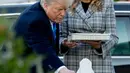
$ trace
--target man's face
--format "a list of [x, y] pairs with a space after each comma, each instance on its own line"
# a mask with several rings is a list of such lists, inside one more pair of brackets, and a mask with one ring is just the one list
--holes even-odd
[[59, 23], [61, 22], [65, 14], [66, 10], [66, 8], [65, 3], [61, 2], [64, 0], [61, 0], [58, 2], [59, 1], [53, 2], [49, 5], [46, 5], [45, 9], [48, 16], [50, 20], [54, 22]]

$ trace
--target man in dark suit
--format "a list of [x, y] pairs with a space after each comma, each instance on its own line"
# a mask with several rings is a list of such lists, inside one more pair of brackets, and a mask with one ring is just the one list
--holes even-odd
[[28, 46], [30, 48], [39, 55], [40, 55], [44, 56], [44, 60], [42, 62], [42, 66], [44, 70], [44, 73], [47, 73], [51, 71], [57, 73], [75, 73], [75, 72], [66, 68], [63, 63], [58, 57], [56, 54], [56, 52], [59, 49], [55, 48], [56, 41], [55, 43], [56, 37], [55, 33], [56, 29], [54, 25], [60, 23], [62, 20], [65, 14], [66, 9], [73, 3], [67, 2], [69, 1], [74, 2], [70, 0], [41, 0], [41, 2], [36, 3], [28, 8], [23, 12], [21, 14], [16, 22], [15, 27], [14, 25], [14, 29], [15, 31], [17, 36], [23, 36], [25, 42]]

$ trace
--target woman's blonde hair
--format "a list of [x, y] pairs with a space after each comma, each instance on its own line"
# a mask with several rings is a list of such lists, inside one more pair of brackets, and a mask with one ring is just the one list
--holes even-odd
[[97, 11], [102, 11], [103, 5], [103, 0], [92, 0], [91, 3], [91, 5], [95, 5], [96, 8], [94, 9]]
[[[101, 11], [103, 7], [103, 0], [92, 0], [90, 4], [91, 5], [91, 9], [94, 11]], [[70, 9], [73, 14], [75, 10], [75, 9], [79, 3], [81, 1], [79, 0], [75, 0], [74, 3], [73, 3], [71, 8]]]

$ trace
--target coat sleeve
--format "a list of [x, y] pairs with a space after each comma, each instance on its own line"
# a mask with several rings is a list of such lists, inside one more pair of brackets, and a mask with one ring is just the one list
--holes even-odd
[[[115, 46], [114, 45], [118, 43], [118, 39], [116, 31], [116, 23], [115, 12], [112, 0], [108, 0], [111, 1], [108, 3], [111, 3], [107, 6], [106, 11], [106, 15], [104, 16], [106, 16], [105, 20], [106, 30], [104, 33], [111, 33], [110, 38], [110, 40], [106, 41], [103, 42], [101, 46], [102, 52], [102, 57], [105, 58], [106, 57], [108, 53], [110, 53], [111, 48]], [[99, 55], [101, 55], [100, 53]]]
[[42, 22], [38, 22], [38, 21], [36, 22], [32, 22], [28, 29], [28, 31], [26, 35], [24, 35], [25, 41], [27, 42], [28, 46], [32, 48], [35, 53], [36, 51], [36, 54], [41, 55], [44, 57], [43, 62], [42, 60], [42, 65], [44, 69], [44, 70], [49, 71], [53, 71], [57, 70], [60, 66], [63, 66], [63, 64], [61, 60], [60, 60], [56, 54], [56, 53], [53, 46], [51, 42], [48, 38], [48, 37], [52, 37], [53, 36], [48, 36], [48, 32], [49, 34], [50, 32], [47, 27], [49, 26], [45, 25], [44, 24], [42, 20]]
[[65, 46], [62, 44], [65, 39], [66, 41], [69, 34], [69, 29], [68, 31], [69, 28], [67, 22], [68, 24], [68, 18], [67, 20], [68, 15], [67, 14], [68, 14], [67, 12], [64, 18], [63, 21], [60, 25], [60, 34], [59, 32], [60, 36], [60, 44], [59, 42], [60, 46], [59, 48], [60, 48], [59, 52], [61, 53], [59, 54], [66, 54], [69, 50], [70, 49], [66, 46]]

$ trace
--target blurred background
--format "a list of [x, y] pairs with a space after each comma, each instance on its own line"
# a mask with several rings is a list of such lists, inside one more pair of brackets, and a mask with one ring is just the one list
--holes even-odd
[[[12, 32], [11, 28], [16, 20], [20, 14], [24, 9], [38, 1], [40, 0], [0, 0], [0, 73], [29, 73], [29, 72], [30, 67], [37, 63], [37, 73], [41, 73], [42, 71], [40, 68], [40, 64], [37, 62], [40, 61], [40, 58], [38, 57], [33, 53], [31, 53], [31, 51], [26, 50], [26, 48], [24, 44], [23, 45], [24, 41], [23, 42], [22, 37], [18, 37], [20, 38], [14, 40], [13, 36], [16, 34], [13, 32]], [[116, 73], [130, 73], [130, 28], [130, 0], [115, 0], [114, 2], [114, 6], [115, 10], [117, 23], [116, 22], [117, 29], [117, 33], [119, 38], [119, 42], [117, 46], [115, 46], [111, 52], [112, 53], [112, 57], [113, 63]], [[59, 55], [59, 56], [62, 61], [64, 60], [62, 55]]]
[[0, 4], [13, 3], [21, 3], [32, 2], [39, 1], [37, 0], [1, 0], [0, 3]]

